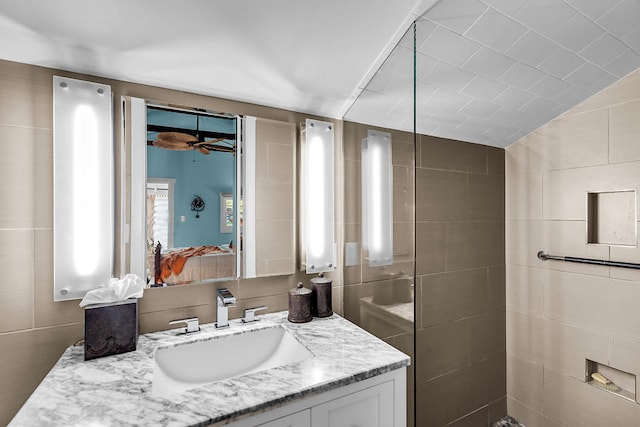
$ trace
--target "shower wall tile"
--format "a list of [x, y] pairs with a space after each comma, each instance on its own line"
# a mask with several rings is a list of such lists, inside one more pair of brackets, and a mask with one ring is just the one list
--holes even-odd
[[640, 146], [638, 139], [638, 135], [640, 135], [640, 123], [637, 119], [640, 115], [640, 100], [613, 106], [609, 110], [610, 114], [609, 121], [610, 119], [609, 140], [610, 146], [609, 159], [611, 163], [635, 161], [640, 160]]
[[469, 174], [466, 199], [467, 203], [466, 210], [466, 218], [477, 220], [495, 220], [504, 221], [505, 217], [505, 196], [504, 177], [497, 175], [487, 175]]
[[487, 173], [491, 175], [496, 175], [505, 176], [505, 150], [500, 148], [492, 147], [487, 146]]
[[541, 164], [545, 170], [554, 170], [576, 168], [599, 165], [604, 165], [608, 163], [608, 110], [596, 110], [579, 115], [557, 118], [534, 132], [535, 136], [528, 141], [537, 146], [536, 150], [540, 152], [543, 160]]
[[587, 258], [608, 259], [609, 255], [609, 247], [601, 245], [586, 245], [586, 221], [571, 221], [519, 220], [507, 222], [507, 260], [508, 264], [572, 272], [577, 272], [603, 276], [609, 276], [609, 267], [594, 265], [579, 265], [571, 263], [563, 263], [555, 261], [543, 261], [537, 258], [537, 253], [541, 250], [553, 255], [568, 255]]
[[416, 201], [416, 221], [443, 220], [449, 220], [466, 218], [467, 210], [466, 196], [467, 182], [467, 173], [427, 169], [417, 169], [416, 174], [416, 187], [418, 191], [418, 195]]
[[504, 352], [498, 352], [491, 358], [451, 373], [446, 378], [448, 391], [447, 412], [447, 418], [449, 422], [453, 421], [504, 396], [506, 387], [506, 365]]
[[612, 425], [636, 425], [640, 419], [640, 406], [633, 402], [620, 398], [613, 394], [605, 392], [581, 381], [561, 374], [545, 367], [544, 376], [544, 414], [566, 426], [597, 427]]
[[538, 316], [543, 316], [544, 290], [544, 271], [536, 268], [532, 268], [509, 264], [506, 268], [506, 280], [509, 285], [506, 289], [506, 305], [507, 309], [518, 312]]
[[[635, 282], [626, 281], [586, 275], [552, 271], [548, 271], [544, 280], [544, 310], [546, 318], [569, 324], [576, 325], [588, 330], [633, 341], [640, 342], [640, 309], [640, 286]], [[572, 300], [572, 304], [565, 303]]]
[[506, 201], [507, 207], [506, 212], [508, 220], [542, 219], [542, 174], [538, 173], [517, 174], [508, 172], [506, 182]]
[[505, 335], [499, 332], [505, 331], [506, 325], [505, 310], [500, 310], [478, 316], [469, 322], [469, 353], [470, 363], [475, 363], [489, 358], [497, 352], [504, 353], [506, 339]]
[[431, 380], [418, 384], [416, 388], [416, 401], [417, 419], [420, 427], [443, 427], [447, 422], [447, 408], [444, 402], [448, 401], [448, 393], [446, 381], [446, 376], [440, 376]]
[[448, 221], [446, 227], [446, 267], [448, 271], [482, 266], [503, 264], [505, 256], [504, 247], [504, 221]]
[[421, 276], [421, 285], [422, 297], [421, 302], [423, 314], [422, 327], [426, 327], [487, 312], [488, 300], [488, 289], [486, 267], [473, 269]]
[[521, 423], [528, 427], [562, 427], [561, 424], [549, 418], [542, 413], [531, 408], [514, 398], [510, 395], [507, 399], [508, 414], [515, 418]]
[[484, 407], [449, 424], [447, 426], [456, 427], [475, 427], [479, 426], [486, 425], [488, 420], [489, 414], [488, 406], [484, 406]]
[[[507, 223], [507, 350], [520, 364], [529, 363], [543, 368], [544, 385], [542, 402], [523, 395], [525, 390], [510, 384], [508, 392], [509, 413], [528, 426], [571, 426], [638, 425], [640, 421], [639, 405], [584, 383], [585, 358], [604, 363], [627, 372], [638, 373], [637, 355], [640, 350], [640, 316], [637, 309], [640, 304], [640, 272], [620, 268], [555, 261], [542, 262], [534, 257], [537, 250], [545, 250], [554, 255], [632, 262], [638, 262], [639, 248], [586, 244], [586, 192], [640, 189], [640, 151], [637, 144], [638, 124], [637, 116], [640, 111], [640, 72], [634, 72], [506, 149], [507, 191], [507, 219], [519, 219]], [[529, 178], [531, 173], [541, 173], [541, 185]], [[527, 369], [519, 367], [516, 374], [509, 370], [510, 378]]]
[[416, 272], [418, 275], [445, 271], [446, 233], [447, 222], [439, 221], [432, 221], [428, 222], [416, 222]]
[[507, 316], [506, 327], [507, 353], [539, 364], [572, 377], [584, 379], [585, 361], [587, 359], [605, 363], [608, 359], [608, 339], [606, 335], [590, 331], [547, 319], [507, 310]]
[[628, 162], [583, 168], [556, 170], [547, 172], [543, 176], [543, 188], [549, 190], [543, 192], [543, 210], [544, 218], [549, 219], [574, 220], [586, 220], [586, 192], [625, 190], [635, 190], [640, 193], [640, 162]]
[[543, 411], [543, 366], [539, 364], [511, 355], [507, 355], [507, 392], [510, 397], [522, 402], [532, 409], [539, 411]]
[[467, 319], [457, 321], [419, 330], [416, 335], [416, 357], [418, 361], [416, 368], [418, 384], [422, 382], [443, 374], [468, 366], [468, 352], [469, 340]]
[[492, 423], [502, 418], [507, 412], [507, 400], [506, 396], [505, 396], [493, 402], [488, 405], [488, 409], [489, 423]]
[[[614, 337], [610, 337], [610, 354], [609, 365], [625, 372], [634, 374], [637, 382], [640, 377], [640, 356], [640, 341], [629, 341]], [[636, 395], [636, 401], [640, 402], [640, 396]]]
[[488, 297], [488, 310], [493, 310], [504, 309], [506, 305], [506, 301], [505, 282], [506, 278], [505, 265], [488, 266], [487, 269]]
[[427, 168], [485, 174], [487, 173], [487, 163], [486, 146], [430, 136], [420, 135], [420, 168]]
[[538, 137], [535, 131], [524, 137], [517, 143], [510, 146], [505, 151], [505, 171], [508, 178], [507, 181], [515, 174], [523, 174], [540, 173], [544, 171], [543, 165], [544, 159], [542, 148], [539, 144], [534, 144]]
[[[443, 375], [447, 387], [445, 392], [431, 398], [446, 408], [446, 422], [452, 425], [487, 425], [489, 418], [489, 403], [500, 401], [504, 404], [494, 406], [492, 415], [497, 419], [506, 415], [506, 386], [504, 382], [505, 326], [505, 243], [504, 239], [505, 197], [505, 151], [500, 149], [421, 135], [417, 152], [419, 161], [416, 173], [416, 266], [419, 277], [416, 312], [423, 318], [416, 339], [418, 348], [416, 366], [418, 377], [417, 399], [419, 409], [426, 385], [434, 375]], [[488, 392], [476, 383], [482, 374], [478, 371], [495, 359], [502, 360], [502, 373], [486, 379], [488, 387], [495, 387], [495, 395]], [[423, 411], [419, 410], [417, 425], [444, 425], [441, 419], [433, 420]]]

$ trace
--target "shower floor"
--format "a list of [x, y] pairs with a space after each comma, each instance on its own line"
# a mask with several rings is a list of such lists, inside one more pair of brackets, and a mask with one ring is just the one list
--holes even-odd
[[491, 427], [526, 427], [513, 418], [509, 416], [506, 416], [493, 423]]

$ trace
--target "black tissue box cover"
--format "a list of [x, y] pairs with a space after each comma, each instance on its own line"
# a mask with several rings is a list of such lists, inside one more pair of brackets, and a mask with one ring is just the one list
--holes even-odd
[[137, 299], [130, 299], [116, 303], [91, 305], [85, 308], [85, 332], [84, 359], [88, 360], [111, 355], [124, 353], [136, 350], [138, 335], [138, 308]]

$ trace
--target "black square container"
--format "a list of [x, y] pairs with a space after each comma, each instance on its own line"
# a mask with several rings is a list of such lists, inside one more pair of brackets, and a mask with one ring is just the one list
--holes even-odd
[[138, 299], [129, 299], [121, 302], [105, 304], [98, 304], [85, 307], [85, 330], [84, 359], [89, 360], [111, 355], [124, 353], [136, 350], [138, 335]]

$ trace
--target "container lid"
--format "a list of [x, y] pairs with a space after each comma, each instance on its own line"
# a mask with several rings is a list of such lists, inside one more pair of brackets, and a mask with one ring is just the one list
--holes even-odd
[[318, 277], [311, 279], [311, 283], [314, 284], [331, 284], [332, 282], [332, 280], [326, 277]]
[[311, 293], [312, 291], [311, 290], [304, 287], [302, 282], [297, 283], [297, 287], [289, 290], [289, 294], [292, 295], [306, 295]]

